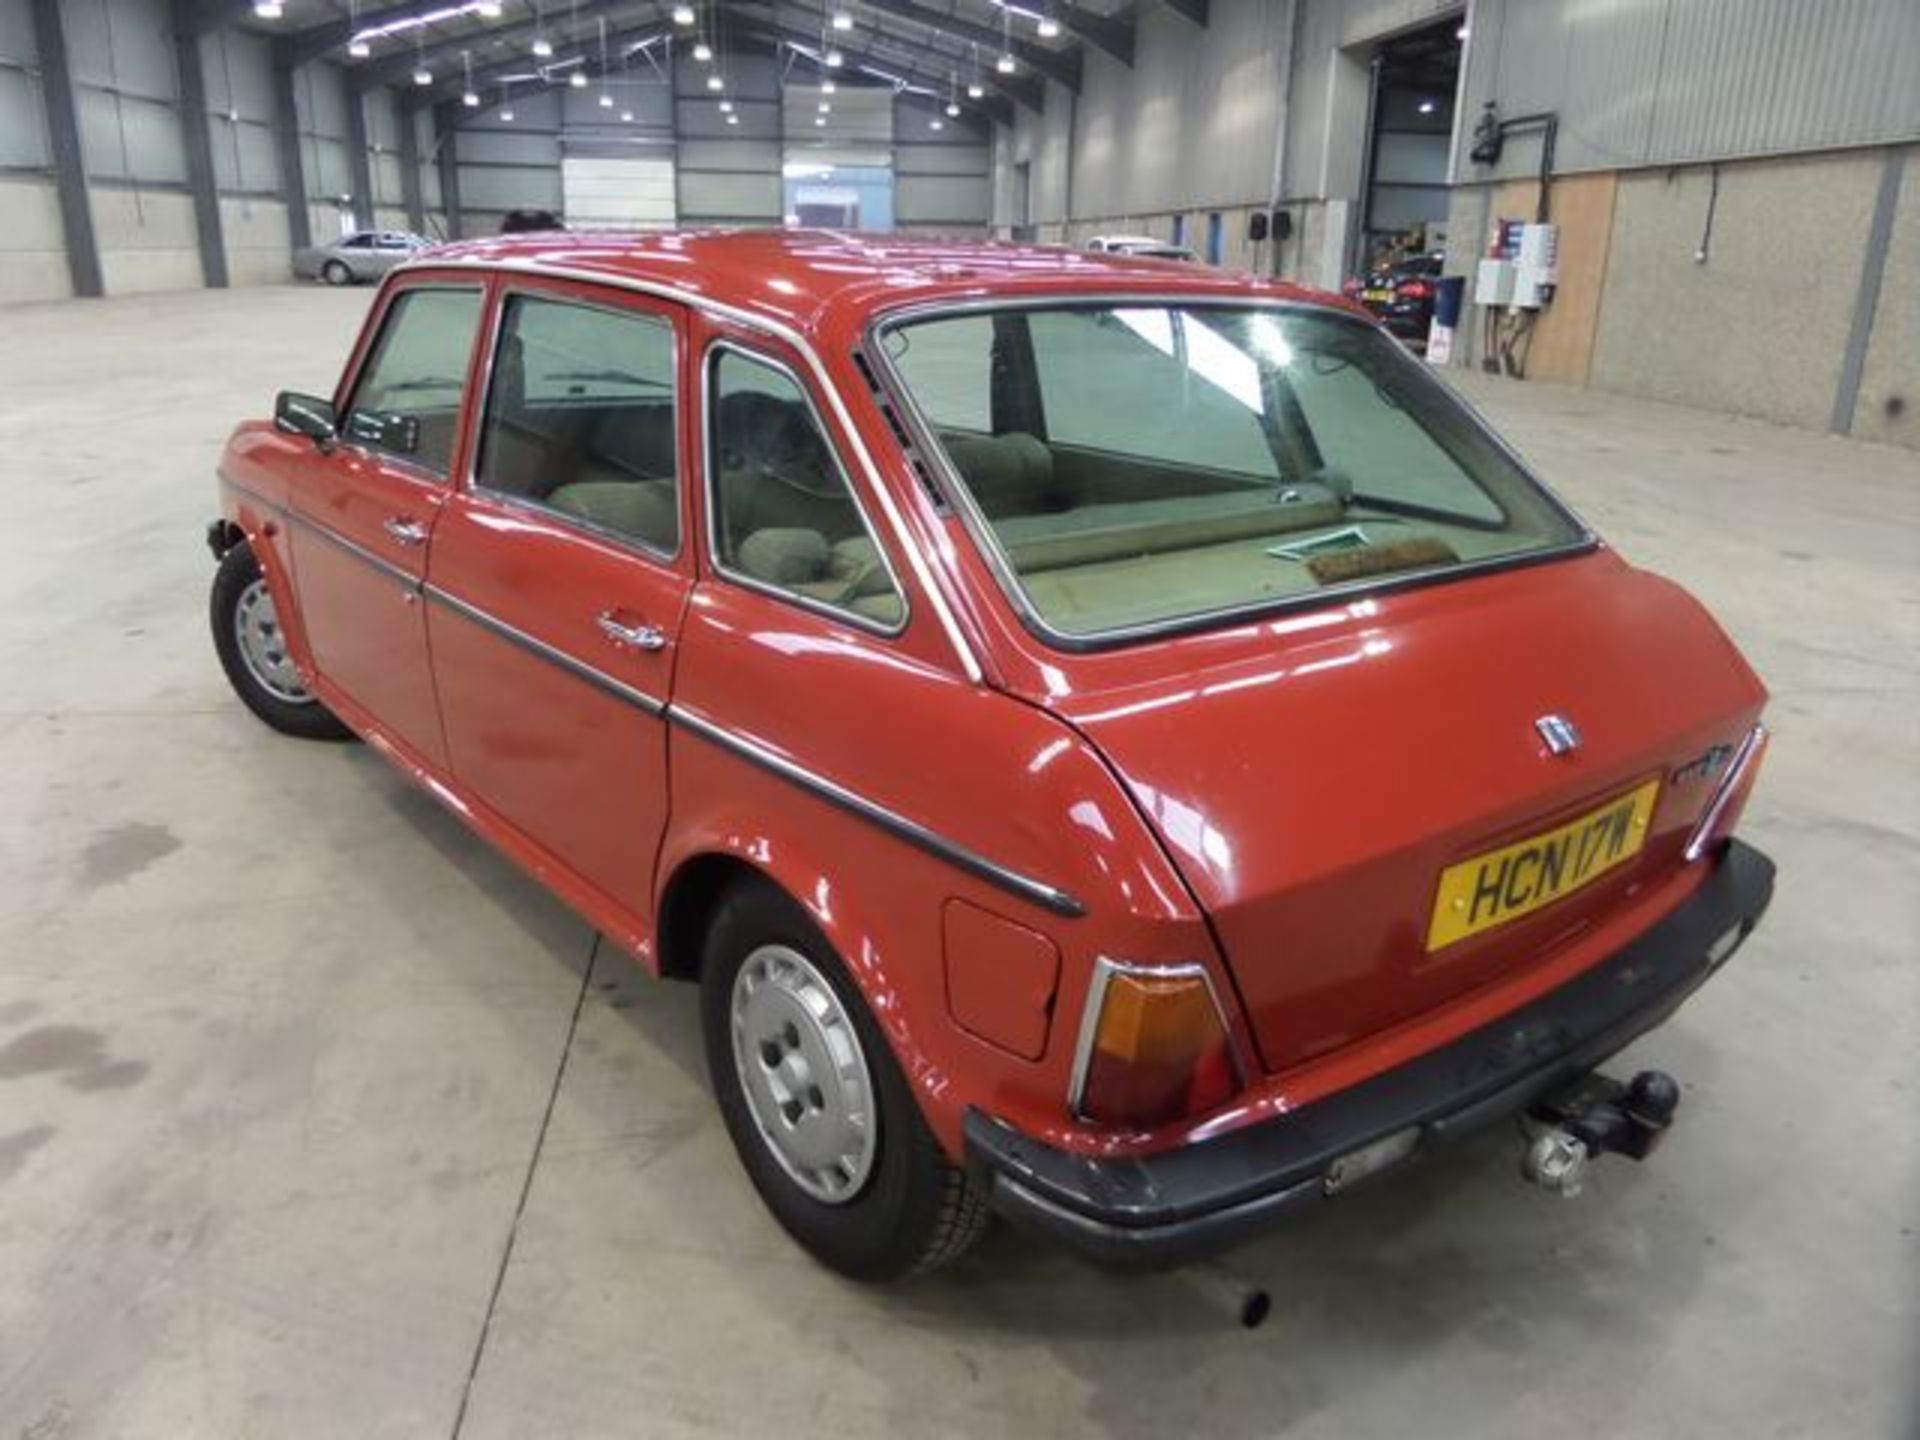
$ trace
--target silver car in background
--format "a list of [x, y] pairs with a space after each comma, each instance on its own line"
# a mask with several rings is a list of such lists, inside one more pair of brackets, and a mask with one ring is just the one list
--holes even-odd
[[292, 270], [297, 278], [325, 280], [328, 284], [343, 285], [376, 280], [432, 243], [423, 237], [405, 232], [366, 230], [341, 236], [338, 240], [295, 251]]

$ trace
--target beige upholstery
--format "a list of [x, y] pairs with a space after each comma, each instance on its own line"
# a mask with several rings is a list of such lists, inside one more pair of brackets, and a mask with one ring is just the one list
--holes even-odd
[[1152, 553], [1187, 549], [1255, 536], [1282, 534], [1337, 522], [1344, 514], [1340, 499], [1322, 490], [1292, 487], [1301, 498], [1284, 504], [1268, 489], [1083, 506], [1060, 513], [1014, 516], [994, 521], [994, 529], [1020, 572], [1029, 573]]
[[560, 512], [577, 516], [596, 525], [630, 535], [658, 549], [673, 550], [678, 542], [678, 517], [674, 487], [671, 481], [585, 480], [557, 487], [547, 498], [547, 503]]
[[740, 542], [736, 558], [740, 569], [753, 578], [772, 584], [789, 587], [806, 584], [827, 577], [833, 553], [825, 536], [816, 530], [794, 527], [758, 529], [749, 534]]
[[945, 438], [946, 451], [983, 512], [991, 517], [1062, 508], [1073, 499], [1057, 485], [1052, 453], [1040, 439], [1021, 431], [998, 436], [950, 435]]

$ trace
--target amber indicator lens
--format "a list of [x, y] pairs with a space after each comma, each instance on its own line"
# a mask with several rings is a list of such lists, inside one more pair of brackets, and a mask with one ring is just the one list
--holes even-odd
[[1226, 1031], [1205, 979], [1197, 974], [1158, 975], [1115, 971], [1107, 982], [1091, 1048], [1079, 1103], [1081, 1117], [1098, 1122], [1155, 1125], [1211, 1108], [1229, 1099], [1238, 1085]]

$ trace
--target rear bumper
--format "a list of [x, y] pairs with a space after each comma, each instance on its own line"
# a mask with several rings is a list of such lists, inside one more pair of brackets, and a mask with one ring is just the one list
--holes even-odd
[[1586, 1073], [1666, 1018], [1725, 962], [1762, 916], [1772, 896], [1774, 865], [1758, 850], [1733, 840], [1693, 897], [1608, 959], [1530, 1005], [1396, 1068], [1289, 1114], [1175, 1150], [1115, 1160], [1054, 1149], [975, 1109], [965, 1116], [968, 1165], [989, 1180], [995, 1209], [1107, 1266], [1140, 1270], [1181, 1263], [1237, 1244], [1284, 1213], [1331, 1193], [1328, 1170], [1340, 1157], [1399, 1132], [1418, 1131], [1412, 1153], [1523, 1109]]

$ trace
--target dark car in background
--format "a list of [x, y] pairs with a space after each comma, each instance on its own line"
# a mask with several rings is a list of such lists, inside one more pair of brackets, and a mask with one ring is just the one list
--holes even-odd
[[1444, 257], [1436, 252], [1403, 258], [1373, 269], [1363, 277], [1351, 277], [1343, 284], [1343, 293], [1377, 315], [1391, 333], [1417, 350], [1424, 348], [1433, 317], [1433, 309]]

